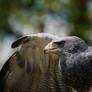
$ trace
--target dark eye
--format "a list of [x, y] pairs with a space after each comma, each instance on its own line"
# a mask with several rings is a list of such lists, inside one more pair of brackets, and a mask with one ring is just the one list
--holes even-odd
[[59, 41], [57, 42], [53, 42], [56, 44], [60, 46], [64, 46], [65, 41]]

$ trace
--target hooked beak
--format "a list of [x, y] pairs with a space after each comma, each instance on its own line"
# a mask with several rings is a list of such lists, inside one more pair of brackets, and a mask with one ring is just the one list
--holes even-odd
[[44, 52], [45, 54], [57, 51], [58, 49], [59, 48], [55, 48], [49, 45], [48, 45], [44, 48]]
[[46, 54], [52, 52], [53, 52], [57, 49], [55, 48], [51, 48], [53, 49], [44, 49], [44, 53]]

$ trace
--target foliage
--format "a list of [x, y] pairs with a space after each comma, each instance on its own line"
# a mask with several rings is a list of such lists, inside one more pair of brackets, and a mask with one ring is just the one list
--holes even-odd
[[[68, 35], [76, 35], [86, 40], [87, 43], [91, 45], [92, 44], [91, 41], [90, 36], [89, 36], [91, 32], [90, 30], [92, 29], [91, 27], [92, 23], [92, 10], [91, 5], [92, 7], [92, 1], [90, 0], [57, 0], [1, 0], [0, 3], [0, 21], [3, 23], [0, 23], [0, 32], [1, 32], [5, 31], [5, 35], [8, 34], [14, 35], [14, 36], [18, 37], [22, 35], [21, 32], [17, 32], [20, 30], [14, 28], [17, 26], [13, 27], [15, 22], [18, 22], [23, 28], [25, 25], [29, 25], [32, 26], [33, 30], [33, 32], [44, 32], [45, 23], [44, 19], [44, 15], [49, 15], [55, 18], [58, 17], [60, 17], [62, 22], [62, 20], [64, 20], [67, 26], [67, 31]], [[58, 15], [56, 16], [53, 15]], [[15, 31], [16, 30], [18, 31]]]

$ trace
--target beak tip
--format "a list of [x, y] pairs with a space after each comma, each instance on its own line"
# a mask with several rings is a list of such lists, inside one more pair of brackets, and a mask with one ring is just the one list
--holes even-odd
[[44, 49], [44, 53], [45, 55], [47, 50], [45, 49]]

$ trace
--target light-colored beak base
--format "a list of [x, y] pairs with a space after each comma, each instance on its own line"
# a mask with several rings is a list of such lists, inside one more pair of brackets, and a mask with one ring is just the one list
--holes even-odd
[[55, 52], [59, 49], [57, 48], [47, 48], [49, 49], [44, 49], [44, 53], [46, 54], [50, 53]]

